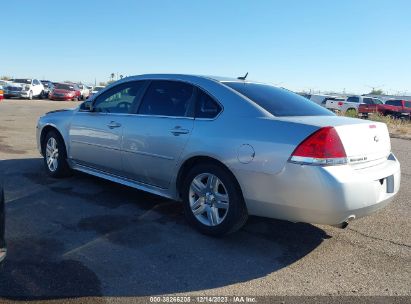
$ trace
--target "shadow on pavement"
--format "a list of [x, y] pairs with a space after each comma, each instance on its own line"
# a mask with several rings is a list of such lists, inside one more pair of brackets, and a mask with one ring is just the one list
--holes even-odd
[[25, 300], [70, 298], [90, 296], [138, 296], [200, 291], [258, 279], [294, 263], [308, 254], [329, 237], [323, 230], [308, 224], [297, 224], [281, 221], [252, 217], [241, 231], [223, 238], [212, 238], [199, 234], [186, 224], [180, 204], [169, 200], [86, 175], [77, 173], [68, 179], [57, 180], [49, 178], [43, 169], [41, 158], [6, 160], [0, 162], [0, 173], [5, 181], [7, 220], [8, 258], [0, 274], [0, 297]]

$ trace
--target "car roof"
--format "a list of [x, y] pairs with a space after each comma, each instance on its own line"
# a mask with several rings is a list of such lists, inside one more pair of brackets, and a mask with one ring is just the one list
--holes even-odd
[[[181, 78], [194, 80], [197, 79], [206, 79], [213, 80], [219, 82], [245, 82], [242, 80], [240, 80], [236, 78], [231, 77], [215, 76], [207, 75], [185, 74], [184, 74], [163, 73], [159, 74], [145, 74], [129, 76], [122, 79], [123, 80], [142, 79], [140, 78], [147, 79], [151, 79], [149, 78], [158, 79], [164, 78], [177, 79]], [[255, 82], [253, 81], [245, 81], [248, 82]]]

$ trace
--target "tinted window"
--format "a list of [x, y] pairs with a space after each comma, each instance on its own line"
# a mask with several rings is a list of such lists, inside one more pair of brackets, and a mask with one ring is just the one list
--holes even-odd
[[299, 95], [283, 89], [277, 88], [273, 86], [253, 83], [231, 82], [225, 82], [224, 84], [230, 87], [251, 100], [275, 116], [331, 116], [335, 114], [325, 109], [319, 105]]
[[364, 98], [363, 101], [365, 104], [372, 105], [373, 103], [373, 99], [371, 98]]
[[405, 107], [410, 108], [411, 108], [411, 102], [409, 101], [405, 101]]
[[33, 84], [36, 85], [40, 85], [40, 82], [37, 80], [33, 80]]
[[139, 114], [152, 115], [171, 116], [182, 117], [191, 116], [192, 107], [194, 96], [194, 87], [186, 83], [173, 81], [153, 81], [146, 92], [139, 110]]
[[106, 92], [97, 97], [93, 105], [94, 112], [119, 113], [130, 113], [134, 107], [135, 103], [139, 101], [140, 94], [144, 86], [144, 81], [138, 81], [134, 82], [123, 83], [116, 86], [112, 88]]
[[358, 103], [359, 103], [359, 97], [352, 96], [347, 98], [347, 102]]
[[195, 117], [198, 118], [214, 118], [219, 114], [222, 109], [220, 105], [207, 94], [200, 90], [198, 92], [196, 107], [196, 112]]
[[383, 104], [383, 102], [381, 100], [377, 99], [373, 99], [374, 104]]
[[11, 80], [12, 82], [26, 84], [31, 84], [31, 79], [15, 79]]
[[386, 101], [387, 106], [388, 105], [397, 106], [402, 106], [402, 101], [400, 100], [390, 100]]

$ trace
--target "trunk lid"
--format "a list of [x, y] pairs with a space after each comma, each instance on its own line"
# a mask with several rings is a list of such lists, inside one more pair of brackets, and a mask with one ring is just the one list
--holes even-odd
[[294, 122], [312, 126], [323, 127], [330, 126], [334, 127], [338, 134], [346, 152], [348, 163], [358, 169], [379, 164], [387, 158], [391, 151], [391, 146], [389, 134], [386, 124], [367, 120], [350, 118], [338, 116], [297, 116], [295, 117], [277, 117], [276, 119]]
[[335, 127], [343, 145], [347, 155], [348, 163], [355, 166], [359, 164], [369, 163], [374, 165], [386, 159], [390, 153], [391, 147], [389, 134], [386, 124], [377, 122], [365, 121], [368, 123], [348, 125], [343, 125]]

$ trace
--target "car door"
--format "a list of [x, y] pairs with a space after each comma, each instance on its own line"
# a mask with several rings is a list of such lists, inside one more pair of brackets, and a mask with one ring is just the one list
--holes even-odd
[[365, 104], [364, 107], [368, 114], [369, 113], [373, 112], [375, 111], [375, 107], [373, 103], [373, 99], [371, 98], [363, 98], [363, 103]]
[[137, 82], [128, 82], [117, 85], [97, 96], [92, 102], [92, 110], [86, 110], [83, 105], [79, 111], [75, 113], [70, 126], [69, 133], [70, 146], [69, 151], [69, 158], [79, 164], [94, 168], [114, 174], [120, 175], [124, 174], [121, 153], [123, 122], [132, 109], [134, 103], [138, 98], [139, 91], [135, 89]]
[[152, 80], [146, 91], [136, 114], [127, 117], [124, 123], [123, 138], [123, 157], [125, 164], [128, 178], [147, 184], [168, 189], [171, 178], [175, 173], [176, 165], [189, 139], [193, 126], [194, 120], [193, 116], [194, 111], [196, 90], [192, 85], [183, 82], [163, 80]]

